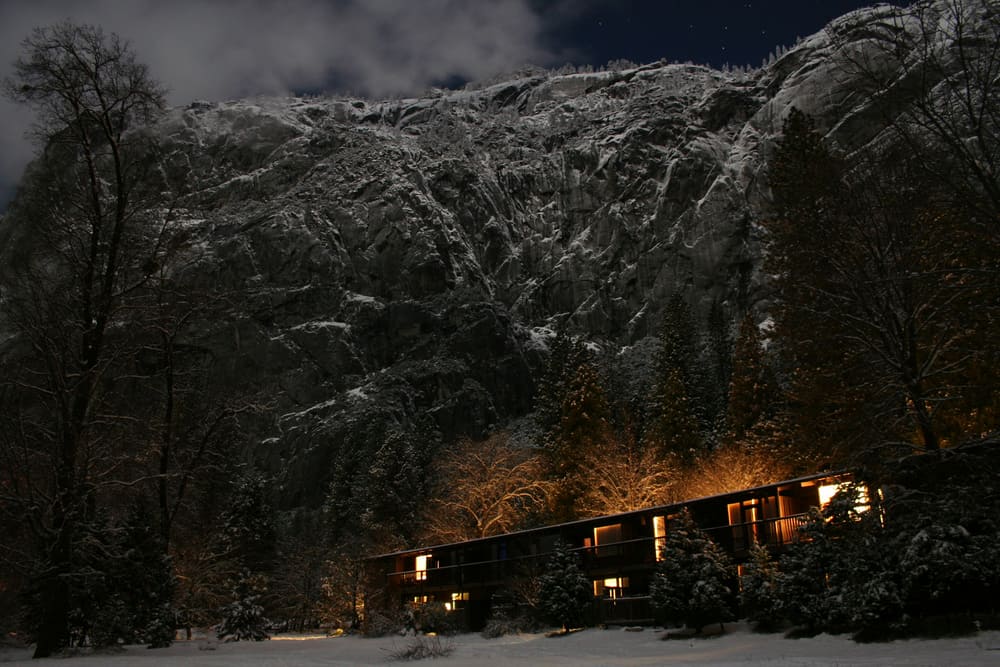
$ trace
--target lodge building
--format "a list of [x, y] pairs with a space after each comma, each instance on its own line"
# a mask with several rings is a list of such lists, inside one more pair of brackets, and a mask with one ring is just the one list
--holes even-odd
[[659, 545], [669, 531], [671, 518], [687, 507], [696, 523], [739, 564], [747, 561], [752, 545], [761, 543], [776, 551], [798, 539], [798, 531], [810, 507], [823, 507], [850, 475], [842, 472], [820, 474], [688, 501], [444, 545], [417, 548], [371, 557], [365, 562], [370, 584], [383, 592], [383, 604], [399, 606], [409, 603], [441, 602], [465, 629], [476, 630], [485, 626], [495, 592], [509, 590], [539, 574], [557, 542], [562, 542], [579, 554], [582, 569], [592, 582], [594, 597], [593, 619], [602, 623], [649, 623], [653, 617], [648, 592], [659, 554]]

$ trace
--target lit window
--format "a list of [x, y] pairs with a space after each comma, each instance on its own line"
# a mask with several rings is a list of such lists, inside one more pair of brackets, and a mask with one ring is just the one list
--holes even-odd
[[628, 577], [618, 577], [616, 578], [609, 578], [594, 580], [593, 582], [594, 596], [615, 599], [623, 597], [624, 591], [629, 585], [629, 581]]
[[594, 542], [597, 547], [597, 556], [602, 557], [602, 556], [617, 555], [620, 553], [620, 547], [614, 546], [609, 547], [604, 545], [614, 545], [622, 541], [622, 527], [620, 523], [614, 525], [594, 528]]
[[422, 555], [416, 557], [415, 566], [415, 579], [419, 581], [427, 580], [427, 568], [430, 555]]
[[664, 559], [662, 549], [665, 544], [666, 534], [666, 520], [664, 516], [653, 516], [654, 544], [655, 557], [658, 562]]

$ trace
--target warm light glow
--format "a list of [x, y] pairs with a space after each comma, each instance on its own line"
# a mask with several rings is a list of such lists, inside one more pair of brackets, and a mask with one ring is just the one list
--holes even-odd
[[[820, 507], [824, 509], [836, 493], [848, 486], [847, 482], [837, 484], [824, 484], [819, 486], [818, 491]], [[870, 505], [867, 490], [863, 487], [859, 487], [858, 499], [858, 503], [853, 509], [859, 513], [870, 510]]]
[[607, 578], [603, 580], [593, 580], [594, 597], [600, 597], [605, 596], [615, 600], [624, 597], [624, 589], [629, 586], [629, 581], [628, 577], [620, 577], [618, 578]]
[[600, 557], [618, 555], [618, 547], [613, 546], [609, 547], [602, 545], [614, 545], [622, 541], [622, 527], [620, 523], [609, 526], [594, 527], [594, 544], [598, 547], [596, 555]]
[[836, 493], [840, 490], [841, 485], [837, 484], [826, 484], [819, 486], [818, 490], [820, 507], [825, 507]]
[[452, 593], [451, 596], [452, 601], [469, 601], [469, 592], [460, 592], [458, 593]]
[[422, 555], [416, 557], [415, 571], [415, 579], [421, 581], [426, 580], [427, 576], [426, 569], [427, 571], [428, 560], [431, 555]]
[[657, 561], [661, 561], [664, 557], [661, 550], [665, 543], [666, 533], [666, 521], [664, 516], [653, 516], [654, 545], [655, 557]]
[[445, 602], [444, 605], [445, 610], [449, 612], [453, 611], [453, 603], [451, 602]]

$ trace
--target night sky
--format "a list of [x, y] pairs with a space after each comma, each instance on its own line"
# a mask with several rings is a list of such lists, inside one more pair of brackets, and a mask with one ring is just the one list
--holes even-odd
[[[44, 0], [0, 0], [0, 78], [7, 76], [23, 39], [32, 28], [65, 19], [98, 25], [130, 40], [140, 58], [169, 89], [168, 103], [183, 106], [196, 99], [221, 100], [264, 94], [303, 92], [355, 93], [374, 97], [416, 95], [433, 85], [482, 80], [532, 64], [555, 68], [567, 63], [600, 66], [618, 58], [643, 63], [664, 59], [717, 66], [758, 65], [777, 45], [791, 46], [795, 40], [820, 30], [830, 19], [871, 3], [853, 0], [344, 0]], [[31, 117], [28, 111], [0, 97], [0, 212], [5, 206], [34, 148], [23, 138]]]
[[[758, 66], [777, 45], [792, 46], [797, 37], [805, 37], [823, 28], [830, 20], [855, 9], [876, 4], [858, 0], [759, 0], [752, 2], [736, 0], [607, 0], [609, 1], [570, 3], [578, 9], [545, 28], [544, 38], [557, 47], [565, 48], [571, 62], [599, 65], [621, 57], [641, 64], [665, 58], [671, 61], [687, 61], [721, 67], [725, 64]], [[556, 3], [540, 2], [536, 6], [544, 8]]]

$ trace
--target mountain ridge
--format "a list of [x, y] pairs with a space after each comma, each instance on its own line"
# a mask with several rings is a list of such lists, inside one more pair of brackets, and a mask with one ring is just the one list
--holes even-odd
[[278, 477], [282, 508], [320, 505], [337, 459], [365, 455], [356, 438], [376, 421], [407, 427], [428, 416], [444, 441], [502, 428], [530, 413], [535, 382], [553, 332], [562, 327], [615, 354], [624, 367], [642, 367], [668, 299], [683, 294], [702, 329], [715, 308], [731, 326], [748, 310], [765, 319], [769, 295], [761, 264], [763, 238], [756, 222], [769, 211], [763, 168], [792, 106], [810, 114], [831, 143], [846, 154], [881, 138], [886, 125], [843, 63], [867, 49], [866, 38], [900, 10], [883, 5], [839, 18], [758, 71], [722, 72], [695, 65], [654, 63], [620, 71], [522, 77], [473, 90], [437, 91], [433, 96], [381, 102], [349, 98], [263, 98], [174, 108], [154, 127], [168, 180], [183, 184], [172, 215], [185, 235], [174, 277], [182, 285], [220, 287], [242, 295], [238, 308], [223, 307], [202, 321], [191, 342], [212, 351], [219, 385], [268, 393], [271, 413], [252, 425], [253, 455]]

